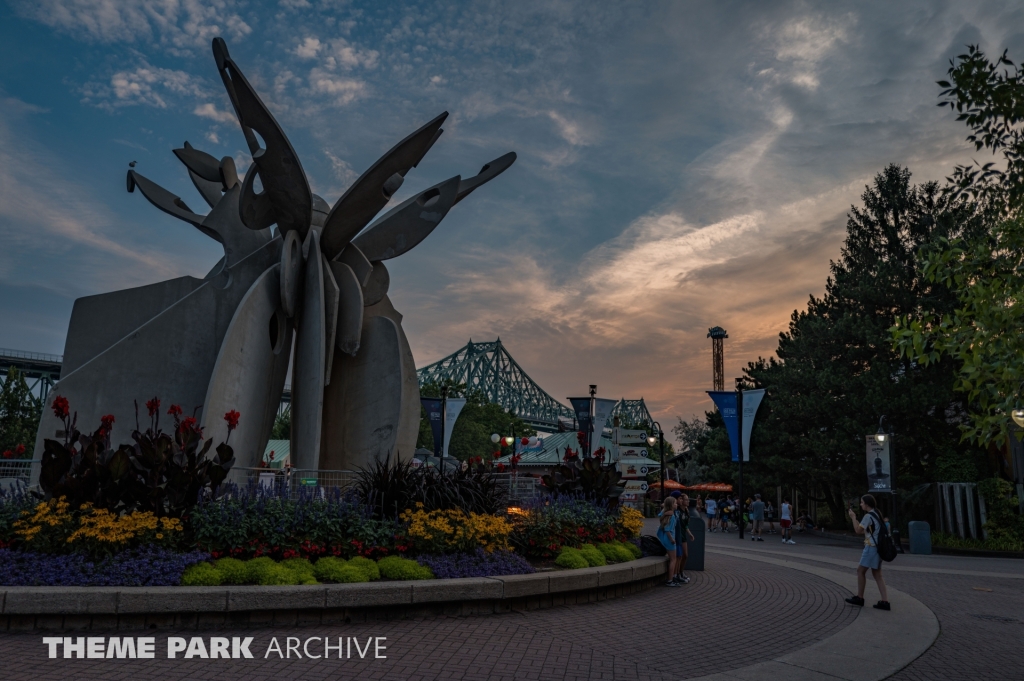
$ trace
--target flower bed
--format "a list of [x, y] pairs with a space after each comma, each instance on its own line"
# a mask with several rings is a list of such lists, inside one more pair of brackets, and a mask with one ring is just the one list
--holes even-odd
[[[296, 499], [286, 489], [240, 488], [223, 481], [234, 457], [225, 440], [208, 459], [211, 443], [193, 417], [183, 417], [180, 407], [172, 404], [173, 436], [159, 430], [159, 399], [148, 400], [149, 429], [132, 433], [134, 444], [113, 448], [110, 439], [114, 417], [104, 417], [92, 436], [78, 432], [66, 400], [57, 396], [52, 407], [69, 432], [63, 443], [47, 439], [38, 494], [0, 492], [0, 585], [291, 585], [528, 574], [534, 570], [531, 560], [570, 568], [628, 561], [640, 556], [621, 540], [638, 536], [643, 520], [639, 513], [587, 492], [551, 495], [525, 508], [508, 508], [502, 488], [483, 467], [450, 474], [412, 469], [408, 463], [382, 461], [358, 474], [357, 484], [347, 493], [303, 488]], [[242, 415], [230, 410], [225, 416], [228, 437]]]

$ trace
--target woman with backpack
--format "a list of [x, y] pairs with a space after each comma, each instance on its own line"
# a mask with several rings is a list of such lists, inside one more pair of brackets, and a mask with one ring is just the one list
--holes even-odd
[[861, 607], [866, 603], [863, 598], [866, 585], [866, 571], [870, 569], [878, 587], [881, 598], [873, 607], [880, 610], [889, 611], [890, 605], [887, 595], [887, 591], [881, 569], [882, 559], [878, 549], [881, 533], [887, 533], [882, 519], [876, 508], [876, 501], [872, 495], [865, 495], [860, 498], [860, 507], [865, 513], [859, 523], [852, 505], [848, 512], [856, 533], [865, 536], [864, 546], [857, 572], [858, 584], [858, 595], [844, 599], [849, 603]]

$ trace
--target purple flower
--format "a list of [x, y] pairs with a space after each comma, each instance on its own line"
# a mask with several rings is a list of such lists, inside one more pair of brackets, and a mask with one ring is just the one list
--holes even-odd
[[137, 549], [122, 552], [111, 558], [97, 562], [81, 554], [55, 555], [5, 549], [0, 549], [0, 585], [8, 586], [179, 586], [182, 573], [190, 566], [208, 559], [210, 555], [197, 551], [182, 553], [168, 550], [154, 546], [145, 546]]
[[536, 571], [525, 558], [513, 551], [496, 551], [489, 554], [479, 547], [474, 553], [464, 553], [435, 556], [419, 556], [416, 561], [430, 568], [438, 579], [448, 578], [481, 577], [534, 573]]

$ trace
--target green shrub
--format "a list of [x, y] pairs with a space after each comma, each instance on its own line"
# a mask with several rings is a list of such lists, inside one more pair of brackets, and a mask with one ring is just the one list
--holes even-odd
[[631, 555], [633, 559], [640, 559], [643, 555], [641, 549], [635, 544], [631, 542], [627, 541], [628, 542], [619, 542]]
[[422, 580], [434, 578], [433, 572], [427, 567], [423, 566], [414, 560], [402, 558], [398, 556], [389, 556], [379, 560], [377, 564], [381, 575], [389, 579], [398, 580]]
[[581, 554], [586, 560], [591, 567], [603, 566], [607, 564], [605, 557], [593, 544], [585, 544], [579, 549]]
[[368, 558], [360, 556], [356, 556], [348, 561], [349, 565], [356, 567], [364, 571], [369, 581], [378, 580], [381, 578], [381, 572], [376, 562]]
[[319, 559], [313, 566], [313, 573], [318, 580], [326, 582], [341, 583], [353, 583], [370, 581], [366, 570], [349, 561], [334, 557], [325, 557]]
[[599, 543], [596, 547], [608, 562], [627, 562], [633, 559], [633, 554], [621, 544], [617, 542], [610, 542], [606, 543]]
[[238, 585], [247, 583], [248, 568], [245, 562], [235, 558], [225, 557], [215, 561], [213, 565], [221, 575], [223, 584], [229, 584]]
[[342, 564], [330, 571], [330, 581], [337, 583], [360, 583], [369, 581], [365, 571], [357, 567], [350, 564]]
[[303, 580], [300, 575], [266, 557], [259, 557], [246, 562], [247, 574], [245, 583], [263, 585], [293, 585], [301, 583]]
[[183, 586], [219, 586], [222, 582], [222, 577], [219, 571], [211, 564], [207, 562], [202, 562], [193, 565], [187, 568], [182, 575], [181, 582]]
[[570, 569], [580, 569], [589, 567], [589, 563], [580, 550], [570, 547], [563, 547], [555, 561], [556, 565]]
[[290, 558], [280, 562], [281, 565], [294, 572], [304, 579], [311, 579], [315, 576], [313, 566], [308, 559], [302, 558]]

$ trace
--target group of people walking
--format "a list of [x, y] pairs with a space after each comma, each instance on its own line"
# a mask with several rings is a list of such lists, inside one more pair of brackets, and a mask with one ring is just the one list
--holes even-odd
[[[792, 527], [797, 524], [803, 529], [809, 527], [813, 529], [815, 523], [808, 517], [801, 517], [795, 524], [793, 507], [788, 499], [784, 499], [778, 511], [770, 501], [763, 501], [760, 494], [755, 494], [754, 498], [748, 498], [742, 506], [737, 498], [726, 496], [716, 499], [710, 496], [705, 500], [697, 496], [697, 511], [705, 515], [708, 532], [730, 532], [734, 529], [738, 530], [741, 523], [752, 530], [751, 541], [763, 541], [763, 533], [776, 534], [781, 533], [782, 543], [795, 544], [792, 538]], [[780, 526], [776, 531], [776, 520]]]

